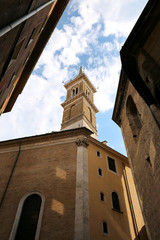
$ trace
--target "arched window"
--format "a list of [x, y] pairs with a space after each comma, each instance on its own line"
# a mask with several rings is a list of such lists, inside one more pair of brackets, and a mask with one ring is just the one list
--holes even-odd
[[74, 96], [78, 94], [78, 87], [77, 87], [73, 89], [72, 92], [72, 96]]
[[120, 211], [120, 207], [118, 195], [116, 192], [112, 192], [112, 199], [113, 209], [119, 211]]
[[74, 88], [72, 91], [72, 96], [75, 96], [76, 92]]
[[[36, 193], [34, 193], [22, 199], [19, 205], [16, 216], [14, 224], [12, 230], [9, 240], [34, 240], [38, 240], [40, 229], [42, 214], [42, 199], [40, 195]], [[44, 200], [43, 202], [43, 207], [44, 205]]]
[[129, 124], [131, 128], [133, 136], [135, 139], [138, 136], [142, 126], [142, 121], [140, 117], [140, 115], [135, 104], [131, 95], [129, 95], [127, 100], [126, 107], [126, 112], [128, 120], [129, 120]]
[[108, 229], [107, 222], [105, 221], [102, 222], [103, 233], [108, 234]]
[[78, 93], [78, 86], [76, 89], [76, 96]]

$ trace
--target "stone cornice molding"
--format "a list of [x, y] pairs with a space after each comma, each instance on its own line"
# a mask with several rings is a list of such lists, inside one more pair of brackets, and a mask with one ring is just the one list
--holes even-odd
[[66, 84], [64, 86], [66, 89], [71, 85], [74, 83], [76, 83], [79, 79], [83, 78], [84, 82], [85, 80], [86, 82], [92, 90], [94, 94], [96, 92], [97, 92], [95, 87], [93, 85], [88, 78], [85, 73], [81, 72], [83, 73], [80, 73], [77, 77], [73, 79], [68, 82], [66, 82]]
[[80, 92], [80, 93], [73, 97], [67, 100], [60, 105], [63, 107], [64, 107], [69, 104], [76, 100], [79, 100], [80, 97], [84, 97], [89, 103], [95, 112], [96, 113], [100, 112], [99, 111], [92, 101], [89, 99], [83, 91]]

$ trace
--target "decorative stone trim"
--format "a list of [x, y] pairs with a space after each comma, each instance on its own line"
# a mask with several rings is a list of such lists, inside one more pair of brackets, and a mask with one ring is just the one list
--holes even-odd
[[84, 139], [80, 139], [76, 140], [76, 145], [78, 146], [82, 146], [87, 148], [89, 144], [87, 139], [83, 138]]

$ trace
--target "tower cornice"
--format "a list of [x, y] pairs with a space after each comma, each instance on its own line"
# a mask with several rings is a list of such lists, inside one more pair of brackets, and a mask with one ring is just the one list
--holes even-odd
[[78, 99], [81, 97], [83, 97], [88, 101], [90, 105], [93, 109], [95, 112], [96, 113], [100, 112], [99, 111], [95, 105], [93, 104], [95, 103], [92, 103], [88, 96], [87, 96], [82, 90], [79, 94], [73, 97], [68, 100], [67, 100], [60, 105], [63, 107], [64, 107], [69, 104]]
[[80, 73], [77, 77], [72, 80], [71, 80], [64, 85], [65, 88], [67, 89], [72, 85], [78, 81], [83, 77], [83, 78], [85, 81], [89, 86], [93, 92], [94, 93], [98, 92], [97, 91], [95, 87], [93, 85], [88, 78], [85, 73], [81, 72], [83, 73]]

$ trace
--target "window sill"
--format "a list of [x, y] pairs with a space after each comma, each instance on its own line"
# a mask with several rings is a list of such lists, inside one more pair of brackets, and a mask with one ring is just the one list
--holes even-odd
[[120, 213], [123, 214], [123, 212], [114, 208], [112, 208], [112, 210]]

